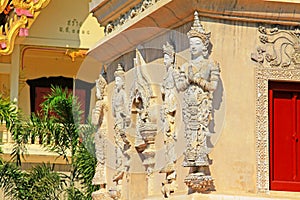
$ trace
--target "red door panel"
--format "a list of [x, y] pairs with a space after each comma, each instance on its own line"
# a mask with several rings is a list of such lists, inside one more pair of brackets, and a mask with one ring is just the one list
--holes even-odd
[[273, 110], [274, 108], [273, 114], [274, 112], [273, 123], [274, 130], [273, 139], [273, 154], [276, 155], [273, 159], [273, 180], [279, 180], [283, 181], [292, 180], [293, 176], [293, 144], [291, 139], [293, 132], [293, 107], [292, 94], [287, 92], [275, 92], [274, 95]]
[[275, 82], [269, 82], [269, 106], [270, 150], [270, 190], [295, 191], [300, 191], [300, 168], [299, 170], [300, 162], [300, 151], [298, 139], [300, 132], [300, 83], [281, 82], [283, 83]]

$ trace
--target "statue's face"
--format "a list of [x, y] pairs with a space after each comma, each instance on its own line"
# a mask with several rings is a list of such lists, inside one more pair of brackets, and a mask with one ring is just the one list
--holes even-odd
[[203, 50], [205, 47], [201, 39], [197, 37], [193, 37], [191, 38], [190, 39], [190, 51], [192, 56], [197, 57], [201, 55], [203, 55]]
[[117, 89], [123, 88], [122, 87], [124, 83], [121, 77], [117, 76], [116, 78], [115, 76], [115, 84]]
[[173, 61], [173, 59], [170, 55], [166, 54], [164, 54], [164, 65], [168, 67], [172, 65]]

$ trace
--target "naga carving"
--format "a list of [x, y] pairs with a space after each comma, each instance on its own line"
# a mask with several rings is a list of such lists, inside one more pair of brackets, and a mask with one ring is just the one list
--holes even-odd
[[107, 83], [103, 76], [100, 74], [98, 79], [96, 81], [96, 98], [97, 98], [95, 107], [92, 112], [92, 124], [96, 126], [97, 130], [95, 134], [94, 139], [96, 154], [97, 164], [94, 177], [93, 176], [92, 184], [101, 186], [99, 190], [92, 193], [93, 200], [107, 200], [111, 199], [106, 189], [107, 180], [106, 179], [106, 145], [105, 140], [106, 142], [107, 126], [107, 116], [108, 106], [107, 93], [106, 89], [107, 87]]
[[185, 156], [183, 164], [184, 167], [191, 167], [189, 175], [185, 178], [185, 182], [192, 191], [203, 192], [210, 190], [213, 186], [213, 179], [210, 174], [209, 167], [210, 164], [208, 156], [207, 137], [211, 134], [209, 130], [209, 124], [212, 119], [212, 108], [213, 92], [216, 90], [220, 73], [219, 64], [209, 59], [209, 54], [208, 50], [210, 43], [210, 32], [205, 32], [205, 31], [200, 22], [197, 11], [194, 14], [194, 22], [191, 30], [187, 33], [190, 43], [191, 60], [180, 67], [180, 71], [175, 71], [174, 75], [176, 84], [178, 89], [183, 92], [183, 111], [182, 109], [183, 120], [185, 124], [185, 136], [187, 143], [184, 155]]
[[163, 124], [164, 144], [166, 149], [165, 156], [166, 166], [162, 169], [161, 169], [160, 173], [166, 173], [166, 178], [162, 185], [163, 185], [162, 190], [164, 197], [168, 198], [172, 192], [173, 194], [177, 187], [176, 180], [177, 175], [175, 169], [176, 160], [175, 147], [175, 142], [177, 142], [177, 135], [175, 127], [175, 117], [177, 108], [177, 104], [176, 95], [177, 91], [173, 75], [175, 68], [174, 69], [175, 59], [175, 52], [174, 47], [167, 42], [167, 44], [163, 46], [164, 64], [166, 67], [167, 72], [164, 78], [161, 89], [162, 97], [163, 102], [161, 112], [161, 116]]
[[277, 28], [268, 29], [264, 27], [259, 27], [258, 31], [262, 34], [259, 37], [261, 45], [257, 47], [257, 52], [252, 54], [251, 55], [251, 59], [259, 64], [264, 67], [271, 68], [300, 68], [300, 30], [298, 29], [291, 31], [284, 30], [280, 30]]

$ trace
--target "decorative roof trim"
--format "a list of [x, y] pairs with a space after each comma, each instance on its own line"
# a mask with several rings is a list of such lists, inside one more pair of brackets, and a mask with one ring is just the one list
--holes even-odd
[[[0, 31], [0, 55], [8, 55], [12, 53], [16, 38], [18, 34], [21, 36], [25, 36], [29, 33], [26, 32], [34, 20], [36, 19], [37, 15], [36, 13], [47, 6], [51, 0], [28, 0], [24, 2], [23, 0], [12, 0], [11, 4], [14, 5], [14, 11], [13, 16], [8, 20], [4, 26], [3, 32]], [[0, 11], [5, 9], [7, 6], [8, 0], [2, 0], [0, 3]]]

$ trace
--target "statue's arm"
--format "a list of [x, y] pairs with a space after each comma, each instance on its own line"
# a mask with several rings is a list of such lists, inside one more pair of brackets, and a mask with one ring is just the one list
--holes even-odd
[[219, 63], [210, 63], [212, 64], [210, 76], [210, 81], [207, 85], [207, 90], [212, 91], [216, 90], [217, 86], [220, 76], [220, 70]]
[[190, 65], [189, 67], [188, 74], [188, 78], [189, 82], [190, 82], [194, 83], [198, 85], [202, 88], [207, 91], [213, 92], [217, 87], [218, 82], [220, 73], [219, 64], [217, 63], [212, 63], [208, 64], [212, 66], [210, 66], [210, 76], [209, 80], [207, 80], [201, 77], [195, 77], [192, 71], [192, 67]]

